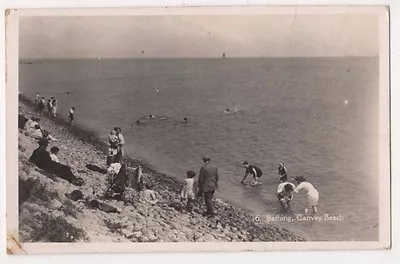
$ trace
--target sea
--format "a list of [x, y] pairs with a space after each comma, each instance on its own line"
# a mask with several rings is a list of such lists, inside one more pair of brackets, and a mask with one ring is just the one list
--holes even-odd
[[[250, 211], [255, 221], [266, 221], [299, 234], [307, 239], [315, 241], [377, 241], [379, 236], [378, 114], [379, 110], [378, 57], [341, 57], [337, 58], [228, 58], [196, 59], [72, 59], [20, 61], [19, 69], [19, 91], [33, 99], [36, 92], [47, 98], [53, 96], [59, 101], [58, 114], [66, 118], [71, 107], [75, 107], [75, 124], [98, 133], [99, 137], [106, 140], [113, 127], [120, 126], [126, 139], [125, 153], [132, 157], [145, 160], [159, 170], [178, 179], [184, 179], [188, 170], [198, 171], [202, 163], [202, 156], [209, 156], [220, 172], [220, 184], [216, 197]], [[290, 212], [283, 215], [277, 202], [276, 193], [279, 162], [284, 162], [288, 170], [289, 179], [296, 176], [303, 176], [319, 190], [320, 197], [317, 215], [323, 220], [304, 218], [305, 193], [295, 195]], [[240, 181], [244, 175], [243, 160], [258, 166], [263, 170], [260, 186], [241, 185]], [[188, 123], [180, 122], [186, 116]]]

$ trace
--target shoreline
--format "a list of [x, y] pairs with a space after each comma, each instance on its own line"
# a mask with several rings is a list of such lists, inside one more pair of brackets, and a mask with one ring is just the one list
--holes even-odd
[[[93, 164], [105, 168], [107, 144], [101, 140], [96, 132], [85, 129], [75, 125], [71, 126], [62, 118], [51, 118], [45, 113], [40, 113], [35, 111], [33, 102], [20, 93], [19, 98], [19, 113], [24, 114], [28, 118], [33, 115], [41, 118], [40, 125], [58, 139], [54, 144], [60, 146], [60, 161], [69, 165], [74, 173], [85, 179], [85, 184], [80, 187], [74, 186], [63, 180], [46, 176], [26, 160], [37, 145], [34, 141], [19, 132], [19, 170], [20, 186], [27, 182], [29, 178], [34, 178], [37, 184], [48, 191], [53, 192], [56, 198], [43, 204], [31, 194], [20, 207], [20, 227], [25, 241], [48, 241], [55, 242], [54, 238], [49, 239], [32, 236], [32, 227], [41, 225], [41, 218], [30, 221], [26, 220], [40, 212], [46, 212], [48, 204], [56, 218], [69, 224], [80, 230], [84, 235], [76, 241], [88, 241], [97, 242], [106, 240], [139, 242], [172, 241], [267, 241], [306, 241], [294, 233], [267, 223], [254, 221], [254, 217], [247, 211], [220, 200], [216, 201], [217, 216], [211, 219], [204, 218], [201, 213], [205, 208], [196, 203], [195, 211], [192, 215], [185, 212], [179, 198], [182, 182], [173, 177], [158, 171], [150, 164], [142, 160], [126, 157], [127, 164], [131, 167], [141, 166], [143, 172], [154, 187], [160, 202], [153, 206], [137, 203], [129, 203], [112, 200], [104, 200], [120, 211], [119, 215], [110, 214], [87, 207], [82, 201], [69, 201], [63, 193], [79, 188], [86, 197], [90, 197], [95, 193], [103, 191], [106, 187], [105, 176], [85, 169], [87, 164]], [[70, 215], [66, 216], [64, 210], [69, 202], [71, 210]], [[128, 190], [131, 197], [136, 195], [132, 190]]]

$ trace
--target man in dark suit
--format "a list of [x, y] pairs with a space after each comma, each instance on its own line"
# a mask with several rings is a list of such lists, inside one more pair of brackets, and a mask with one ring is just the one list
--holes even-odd
[[213, 201], [213, 196], [215, 192], [218, 188], [218, 183], [219, 177], [217, 168], [211, 164], [210, 158], [206, 157], [203, 157], [204, 164], [201, 168], [199, 174], [199, 196], [204, 195], [205, 203], [207, 208], [206, 215], [213, 216], [215, 212]]

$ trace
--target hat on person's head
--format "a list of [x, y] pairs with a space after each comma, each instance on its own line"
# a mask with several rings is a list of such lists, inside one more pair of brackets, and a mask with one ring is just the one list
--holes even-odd
[[188, 172], [187, 170], [187, 177], [189, 178], [193, 178], [197, 175], [196, 174], [193, 170], [189, 170]]
[[46, 138], [40, 138], [38, 142], [39, 146], [48, 146], [49, 142]]
[[245, 165], [249, 165], [250, 164], [246, 161], [243, 162], [244, 167]]
[[209, 157], [205, 156], [202, 157], [203, 162], [209, 162], [211, 159]]

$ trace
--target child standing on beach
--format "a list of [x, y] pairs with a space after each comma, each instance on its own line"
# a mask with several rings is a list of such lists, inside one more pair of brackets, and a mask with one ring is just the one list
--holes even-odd
[[75, 109], [76, 108], [72, 107], [69, 112], [69, 116], [68, 114], [69, 118], [69, 122], [71, 126], [74, 119], [74, 113]]
[[187, 172], [187, 178], [185, 179], [185, 183], [183, 188], [181, 192], [181, 199], [183, 199], [187, 200], [187, 204], [186, 209], [187, 207], [188, 212], [192, 213], [194, 208], [194, 201], [195, 197], [194, 192], [194, 178], [196, 175], [196, 173], [194, 171], [190, 170], [188, 171]]

